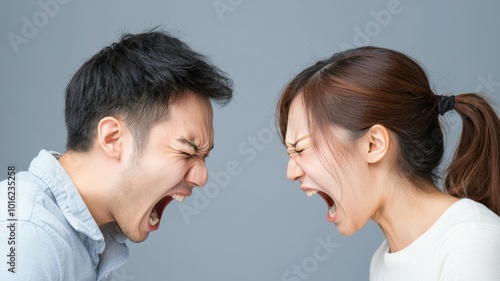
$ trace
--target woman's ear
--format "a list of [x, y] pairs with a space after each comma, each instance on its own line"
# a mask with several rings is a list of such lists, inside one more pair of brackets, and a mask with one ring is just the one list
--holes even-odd
[[382, 160], [386, 155], [389, 148], [390, 142], [390, 135], [388, 130], [383, 126], [378, 124], [371, 127], [365, 135], [366, 139], [365, 144], [365, 152], [366, 150], [365, 156], [367, 162], [373, 164], [378, 162]]
[[107, 117], [101, 119], [97, 127], [97, 144], [101, 149], [106, 154], [110, 157], [118, 160], [121, 158], [123, 147], [123, 140], [125, 128], [124, 123], [120, 120], [113, 117]]

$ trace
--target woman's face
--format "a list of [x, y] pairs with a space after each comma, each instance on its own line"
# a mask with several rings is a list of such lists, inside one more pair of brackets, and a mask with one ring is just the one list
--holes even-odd
[[[338, 128], [331, 128], [337, 142], [327, 145], [327, 140], [317, 140], [317, 147], [313, 147], [306, 114], [302, 100], [302, 96], [298, 95], [292, 102], [290, 107], [285, 141], [289, 155], [289, 160], [287, 170], [287, 176], [291, 181], [300, 181], [300, 188], [310, 196], [318, 194], [324, 198], [328, 208], [326, 214], [327, 221], [334, 223], [340, 233], [347, 236], [351, 235], [365, 225], [375, 211], [378, 197], [370, 184], [370, 174], [369, 163], [363, 160], [362, 153], [358, 153], [359, 149], [363, 149], [363, 140], [350, 141], [346, 131]], [[328, 147], [334, 147], [333, 151]]]

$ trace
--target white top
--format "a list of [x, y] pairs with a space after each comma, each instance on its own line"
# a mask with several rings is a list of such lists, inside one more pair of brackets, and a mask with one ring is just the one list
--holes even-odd
[[389, 245], [386, 239], [373, 255], [370, 268], [370, 280], [397, 281], [430, 281], [434, 280], [495, 281], [500, 281], [500, 217], [481, 204], [469, 199], [461, 199], [448, 208], [443, 214], [425, 233], [404, 249], [395, 253], [389, 253]]

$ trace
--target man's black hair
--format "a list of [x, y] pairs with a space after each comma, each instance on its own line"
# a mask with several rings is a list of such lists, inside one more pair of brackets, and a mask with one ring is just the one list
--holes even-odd
[[65, 117], [67, 129], [67, 149], [80, 152], [86, 152], [91, 148], [99, 120], [107, 116], [121, 117], [131, 129], [137, 148], [142, 149], [148, 137], [150, 127], [168, 116], [168, 106], [180, 100], [190, 92], [212, 99], [223, 107], [232, 99], [233, 83], [227, 75], [208, 61], [206, 57], [194, 51], [185, 43], [163, 31], [152, 30], [138, 34], [124, 34], [119, 41], [105, 48], [88, 60], [73, 76], [67, 87], [65, 97]]

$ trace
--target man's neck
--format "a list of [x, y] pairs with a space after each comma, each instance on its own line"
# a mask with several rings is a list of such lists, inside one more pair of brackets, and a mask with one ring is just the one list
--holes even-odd
[[112, 179], [111, 175], [107, 174], [106, 163], [101, 159], [97, 159], [99, 156], [89, 153], [82, 153], [71, 151], [66, 151], [58, 160], [73, 182], [94, 219], [99, 227], [104, 224], [113, 221], [113, 219], [107, 208], [107, 195], [106, 191]]

